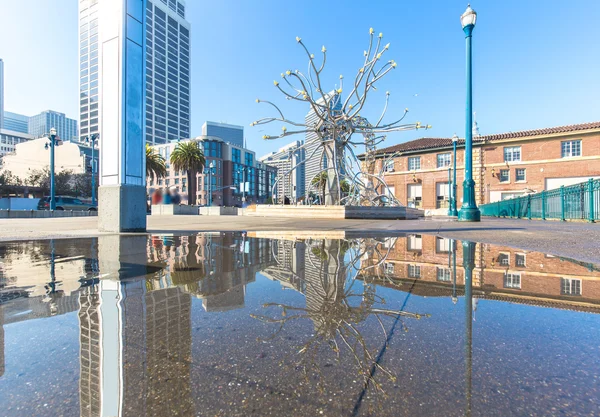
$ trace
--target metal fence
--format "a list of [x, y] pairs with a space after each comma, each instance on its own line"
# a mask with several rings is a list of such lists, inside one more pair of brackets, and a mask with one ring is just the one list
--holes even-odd
[[591, 179], [582, 183], [520, 197], [487, 204], [480, 206], [481, 214], [485, 216], [535, 219], [555, 219], [564, 221], [569, 220], [586, 220], [590, 222], [600, 220], [600, 180]]

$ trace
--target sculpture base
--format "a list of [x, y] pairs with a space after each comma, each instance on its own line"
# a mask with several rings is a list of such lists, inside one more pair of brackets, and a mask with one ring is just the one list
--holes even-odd
[[309, 206], [301, 205], [297, 206], [293, 205], [257, 205], [254, 215], [265, 217], [283, 217], [323, 219], [360, 219], [383, 220], [405, 220], [416, 219], [424, 216], [424, 211], [406, 207], [373, 207], [351, 206]]
[[120, 233], [125, 232], [146, 232], [146, 226], [147, 205], [146, 194], [146, 189], [144, 186], [130, 185], [112, 185], [110, 186], [101, 186], [98, 191], [99, 200], [98, 213], [98, 227], [99, 231], [106, 232]]
[[459, 210], [458, 215], [458, 221], [463, 222], [479, 222], [481, 219], [481, 214], [479, 209], [477, 208], [463, 208]]

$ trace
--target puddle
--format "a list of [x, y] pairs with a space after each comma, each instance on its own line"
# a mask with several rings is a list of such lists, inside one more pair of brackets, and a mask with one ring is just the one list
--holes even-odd
[[304, 231], [296, 233], [211, 233], [187, 236], [167, 235], [0, 243], [0, 401], [5, 416], [50, 415], [313, 416], [600, 415], [598, 348], [600, 344], [600, 266], [529, 251], [416, 234], [383, 238], [316, 235]]

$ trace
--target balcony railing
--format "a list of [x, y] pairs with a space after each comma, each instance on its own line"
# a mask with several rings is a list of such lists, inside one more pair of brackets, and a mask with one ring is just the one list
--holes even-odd
[[535, 219], [575, 220], [586, 220], [592, 223], [600, 219], [600, 180], [591, 179], [582, 183], [529, 195], [487, 204], [480, 206], [481, 214], [486, 216]]

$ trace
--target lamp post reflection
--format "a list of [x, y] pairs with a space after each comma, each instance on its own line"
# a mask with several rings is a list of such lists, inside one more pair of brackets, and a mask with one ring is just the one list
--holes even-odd
[[475, 264], [475, 251], [476, 243], [463, 240], [463, 266], [465, 270], [465, 331], [466, 335], [465, 340], [465, 352], [466, 370], [465, 374], [466, 392], [465, 416], [471, 416], [472, 408], [472, 324], [473, 320], [472, 275]]

